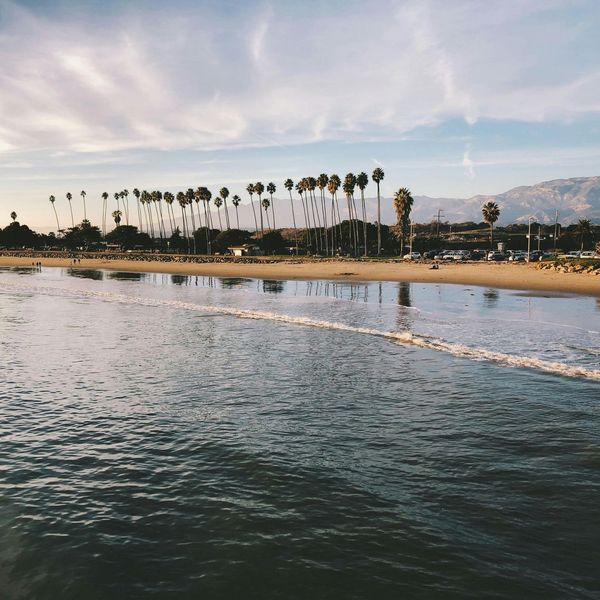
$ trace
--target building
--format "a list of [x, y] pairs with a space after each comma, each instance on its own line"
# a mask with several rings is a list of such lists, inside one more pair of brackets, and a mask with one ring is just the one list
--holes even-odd
[[232, 254], [237, 257], [248, 256], [261, 256], [264, 254], [258, 245], [254, 244], [244, 244], [240, 245], [228, 247], [228, 251]]

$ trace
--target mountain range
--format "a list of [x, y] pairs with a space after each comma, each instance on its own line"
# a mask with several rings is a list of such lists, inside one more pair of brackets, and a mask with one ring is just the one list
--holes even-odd
[[[557, 209], [560, 224], [567, 225], [585, 217], [600, 224], [600, 176], [563, 179], [542, 182], [535, 185], [517, 187], [497, 195], [477, 195], [466, 199], [434, 197], [415, 195], [411, 218], [416, 222], [432, 222], [438, 210], [442, 210], [441, 221], [451, 222], [482, 221], [481, 208], [484, 203], [491, 201], [497, 203], [501, 211], [498, 224], [526, 222], [531, 215], [537, 222], [554, 223]], [[289, 199], [285, 194], [285, 190], [278, 190], [274, 202], [277, 228], [292, 226], [292, 218]], [[250, 206], [245, 201], [239, 208], [240, 227], [254, 230], [254, 220]], [[382, 223], [391, 224], [396, 221], [391, 197], [381, 197]], [[367, 197], [366, 201], [368, 220], [375, 221], [377, 202], [375, 197]], [[304, 227], [301, 205], [295, 193], [295, 205], [297, 227]], [[340, 193], [339, 202], [342, 218], [347, 218], [346, 200]], [[234, 208], [229, 204], [229, 211], [232, 227], [236, 224]], [[213, 208], [214, 225], [218, 227], [217, 211]], [[224, 226], [225, 220], [223, 209], [220, 210]], [[357, 207], [360, 203], [360, 197], [356, 195]], [[327, 205], [329, 214], [330, 200], [327, 196]], [[255, 207], [259, 206], [255, 196]]]

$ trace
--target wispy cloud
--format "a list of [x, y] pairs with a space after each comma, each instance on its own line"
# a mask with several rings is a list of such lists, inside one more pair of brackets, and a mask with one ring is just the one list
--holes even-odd
[[470, 149], [468, 148], [464, 151], [463, 157], [462, 164], [464, 171], [465, 176], [472, 181], [475, 177], [475, 163], [471, 160], [470, 155]]
[[[3, 19], [0, 23], [0, 84], [0, 151], [33, 150], [95, 152], [137, 149], [208, 149], [246, 146], [308, 143], [321, 140], [371, 139], [375, 131], [385, 130], [391, 139], [420, 126], [459, 116], [472, 123], [481, 118], [526, 120], [565, 119], [600, 110], [600, 72], [590, 61], [579, 61], [577, 68], [568, 68], [589, 49], [584, 35], [561, 27], [561, 3], [536, 1], [487, 4], [484, 12], [479, 3], [466, 0], [449, 3], [440, 0], [396, 2], [383, 0], [375, 14], [367, 4], [349, 2], [342, 12], [323, 7], [317, 20], [309, 7], [290, 9], [278, 4], [244, 11], [177, 3], [158, 13], [145, 10], [140, 2], [114, 11], [98, 27], [93, 12], [57, 18], [0, 0]], [[522, 15], [538, 15], [543, 27]], [[538, 52], [551, 38], [553, 44], [548, 52]], [[31, 44], [15, 43], [19, 40], [36, 40]]]

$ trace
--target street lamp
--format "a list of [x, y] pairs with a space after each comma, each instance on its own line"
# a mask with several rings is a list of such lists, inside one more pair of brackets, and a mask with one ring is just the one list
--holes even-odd
[[529, 217], [528, 218], [528, 241], [527, 258], [527, 262], [530, 262], [530, 258], [531, 240], [531, 224], [535, 217], [531, 216]]

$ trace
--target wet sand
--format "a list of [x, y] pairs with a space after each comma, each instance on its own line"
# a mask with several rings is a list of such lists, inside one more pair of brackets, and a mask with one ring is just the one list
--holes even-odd
[[[264, 264], [231, 262], [199, 263], [120, 260], [111, 260], [100, 258], [82, 258], [75, 268], [102, 269], [135, 272], [152, 272], [173, 274], [291, 280], [323, 279], [354, 282], [363, 281], [403, 281], [457, 284], [527, 290], [540, 290], [565, 294], [571, 293], [600, 296], [600, 276], [581, 273], [563, 273], [547, 270], [538, 270], [534, 264], [478, 263], [442, 263], [437, 271], [430, 269], [431, 264], [370, 261], [338, 261], [334, 260], [312, 261], [288, 259]], [[0, 257], [0, 266], [31, 266], [33, 262], [41, 262], [44, 267], [73, 267], [72, 260], [65, 258]]]

